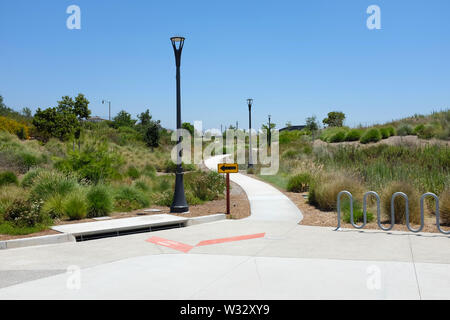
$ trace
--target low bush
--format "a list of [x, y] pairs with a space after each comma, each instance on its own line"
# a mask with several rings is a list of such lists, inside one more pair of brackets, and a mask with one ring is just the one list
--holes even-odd
[[106, 186], [101, 184], [90, 187], [87, 193], [86, 197], [88, 205], [88, 217], [96, 217], [105, 216], [112, 212], [113, 208], [113, 201], [112, 190]]
[[372, 129], [370, 129], [364, 133], [360, 140], [361, 143], [366, 144], [372, 142], [377, 142], [381, 140], [381, 134], [379, 130], [374, 128]]
[[24, 176], [21, 181], [21, 186], [25, 188], [28, 188], [32, 186], [34, 182], [34, 180], [40, 173], [44, 171], [44, 169], [38, 168], [37, 169], [33, 169], [27, 172]]
[[18, 181], [17, 177], [14, 172], [9, 171], [5, 171], [0, 173], [0, 186], [12, 184], [14, 185], [18, 185]]
[[[415, 187], [411, 184], [407, 182], [395, 181], [387, 185], [382, 195], [382, 204], [383, 210], [386, 216], [389, 217], [391, 216], [391, 203], [392, 195], [397, 192], [402, 192], [406, 194], [408, 198], [409, 204], [410, 221], [413, 223], [420, 223], [420, 197], [419, 193]], [[397, 196], [394, 202], [395, 214], [395, 223], [401, 224], [405, 224], [406, 220], [406, 205], [405, 201], [402, 196]]]
[[78, 185], [76, 179], [71, 176], [66, 175], [57, 171], [41, 171], [33, 180], [33, 185], [31, 189], [31, 194], [32, 198], [45, 200], [54, 195], [59, 195], [64, 196], [75, 190]]
[[359, 141], [363, 133], [363, 130], [359, 129], [352, 129], [346, 133], [345, 141]]
[[154, 203], [161, 206], [165, 206], [170, 207], [172, 203], [173, 199], [173, 192], [168, 190], [165, 191], [161, 193], [154, 194], [153, 199]]
[[299, 152], [297, 150], [293, 149], [289, 149], [285, 151], [284, 151], [281, 157], [283, 158], [281, 159], [294, 159], [298, 157], [299, 156]]
[[414, 134], [413, 129], [409, 124], [402, 124], [397, 130], [397, 134], [398, 136], [402, 136], [413, 135]]
[[54, 195], [44, 202], [42, 209], [42, 212], [46, 215], [53, 219], [58, 219], [63, 217], [64, 215], [64, 207], [63, 202], [64, 198], [60, 195]]
[[382, 139], [386, 139], [390, 137], [390, 133], [389, 129], [384, 127], [385, 128], [380, 128], [379, 130], [382, 137]]
[[287, 185], [287, 190], [291, 192], [295, 192], [297, 193], [304, 192], [308, 191], [309, 187], [310, 184], [312, 179], [310, 174], [308, 173], [301, 173], [290, 178]]
[[7, 186], [0, 187], [0, 219], [8, 207], [10, 206], [12, 202], [18, 199], [23, 199], [24, 201], [27, 197], [27, 193], [22, 189], [15, 185], [5, 185]]
[[[171, 160], [167, 160], [164, 167], [164, 171], [167, 173], [175, 173], [177, 169], [177, 165], [172, 161]], [[189, 171], [194, 171], [196, 168], [194, 164], [188, 164], [182, 163], [182, 167], [184, 172]]]
[[441, 194], [439, 198], [440, 210], [440, 218], [442, 223], [449, 225], [450, 223], [450, 187], [447, 187]]
[[78, 220], [86, 218], [88, 211], [88, 207], [85, 194], [81, 190], [77, 190], [69, 195], [64, 201], [63, 204], [64, 213], [68, 216], [70, 220]]
[[42, 205], [42, 201], [31, 201], [20, 199], [15, 199], [6, 210], [4, 214], [4, 220], [12, 223], [17, 226], [31, 227], [35, 225], [44, 221], [44, 217], [40, 211]]
[[222, 176], [215, 172], [211, 172], [207, 173], [199, 171], [185, 174], [186, 191], [192, 191], [192, 195], [203, 201], [209, 201], [217, 199], [224, 194], [225, 186], [225, 182]]
[[147, 164], [142, 171], [142, 174], [149, 177], [153, 177], [152, 178], [156, 176], [156, 169], [153, 165], [149, 164]]
[[[361, 203], [358, 201], [353, 201], [353, 213], [354, 223], [360, 223], [364, 222], [364, 218], [363, 209]], [[350, 201], [346, 199], [342, 202], [341, 207], [341, 212], [343, 221], [347, 223], [351, 223], [350, 206]], [[372, 222], [374, 219], [374, 215], [370, 212], [368, 210], [367, 215], [367, 222]]]
[[391, 127], [387, 127], [388, 131], [389, 131], [389, 135], [391, 136], [395, 136], [396, 135], [396, 131], [394, 127], [390, 126]]
[[344, 130], [340, 130], [330, 136], [328, 142], [333, 143], [341, 142], [345, 141], [346, 135], [346, 131]]
[[127, 170], [127, 176], [133, 179], [133, 180], [138, 179], [141, 175], [139, 171], [136, 167], [133, 166], [129, 166]]
[[115, 202], [114, 207], [117, 209], [126, 211], [139, 209], [145, 207], [149, 206], [150, 202], [146, 195], [141, 191], [133, 187], [127, 186], [120, 186], [116, 191], [114, 197]]
[[417, 126], [416, 126], [413, 132], [420, 138], [425, 139], [430, 139], [436, 136], [436, 131], [438, 131], [433, 125], [427, 124], [421, 124]]
[[151, 189], [150, 184], [151, 186], [151, 182], [150, 182], [147, 177], [141, 177], [141, 178], [135, 181], [134, 183], [134, 187], [144, 192], [149, 192]]
[[353, 177], [340, 174], [329, 174], [317, 178], [312, 181], [309, 191], [308, 202], [313, 205], [322, 210], [329, 211], [336, 210], [337, 206], [337, 197], [340, 192], [345, 190], [351, 192], [355, 200], [361, 199], [364, 189], [361, 182], [357, 179]]

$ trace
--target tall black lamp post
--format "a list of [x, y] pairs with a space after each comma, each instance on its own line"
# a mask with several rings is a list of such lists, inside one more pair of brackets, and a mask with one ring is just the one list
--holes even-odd
[[268, 129], [268, 144], [270, 148], [271, 145], [271, 115], [268, 115], [268, 126], [269, 124]]
[[171, 213], [184, 213], [189, 211], [189, 209], [185, 196], [183, 179], [182, 154], [183, 150], [181, 144], [181, 138], [180, 129], [182, 128], [181, 115], [180, 73], [181, 55], [184, 43], [185, 37], [172, 37], [171, 40], [174, 51], [176, 64], [176, 79], [177, 101], [177, 138], [178, 142], [177, 147], [177, 168], [176, 173], [175, 188], [173, 200], [170, 210]]
[[252, 151], [252, 140], [251, 121], [251, 108], [253, 103], [253, 99], [247, 99], [247, 101], [249, 112], [249, 157], [248, 168], [253, 168]]

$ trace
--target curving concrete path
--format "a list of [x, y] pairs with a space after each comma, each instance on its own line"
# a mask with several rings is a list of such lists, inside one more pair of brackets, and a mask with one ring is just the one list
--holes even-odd
[[[230, 174], [230, 180], [238, 184], [246, 193], [250, 203], [251, 216], [246, 219], [255, 220], [263, 220], [270, 221], [291, 222], [297, 224], [303, 219], [303, 215], [296, 205], [287, 197], [277, 189], [266, 183], [239, 173]], [[207, 168], [213, 171], [217, 171], [217, 165], [222, 162], [224, 162], [230, 155], [218, 155], [205, 160], [205, 164]]]

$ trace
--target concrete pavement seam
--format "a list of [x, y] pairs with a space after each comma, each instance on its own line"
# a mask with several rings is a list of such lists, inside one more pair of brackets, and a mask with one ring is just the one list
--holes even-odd
[[410, 249], [411, 256], [411, 260], [413, 267], [416, 280], [416, 283], [419, 296], [419, 299], [422, 300], [422, 297], [419, 283], [417, 271], [416, 266], [414, 259], [414, 257], [411, 240], [410, 235], [408, 235], [408, 241]]

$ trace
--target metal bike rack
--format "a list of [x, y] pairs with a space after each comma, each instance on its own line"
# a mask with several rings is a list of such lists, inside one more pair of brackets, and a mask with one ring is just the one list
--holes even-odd
[[353, 227], [357, 229], [361, 229], [365, 227], [367, 223], [367, 200], [370, 195], [375, 196], [377, 203], [377, 223], [380, 228], [385, 231], [389, 231], [392, 230], [395, 224], [395, 207], [394, 205], [395, 199], [399, 196], [405, 199], [405, 211], [406, 225], [409, 231], [416, 233], [421, 232], [424, 227], [424, 199], [429, 196], [434, 198], [436, 205], [436, 225], [439, 231], [445, 235], [449, 235], [450, 231], [441, 230], [440, 223], [439, 198], [433, 193], [424, 193], [420, 199], [420, 213], [421, 217], [420, 227], [416, 229], [412, 228], [410, 224], [409, 199], [405, 193], [401, 192], [397, 192], [392, 195], [391, 202], [391, 225], [387, 228], [381, 224], [381, 204], [380, 197], [375, 191], [369, 191], [364, 194], [363, 201], [363, 225], [356, 225], [354, 221], [353, 202], [353, 195], [348, 191], [343, 190], [337, 195], [337, 214], [338, 224], [335, 231], [338, 231], [341, 227], [341, 199], [342, 195], [347, 195], [350, 201], [350, 221]]
[[424, 199], [429, 196], [433, 197], [435, 201], [435, 206], [436, 210], [435, 214], [436, 218], [436, 225], [439, 231], [444, 234], [449, 236], [450, 232], [450, 231], [447, 231], [447, 232], [441, 229], [440, 224], [440, 217], [439, 198], [433, 193], [429, 193], [431, 192], [427, 193], [426, 193], [421, 197], [420, 201], [421, 213], [423, 218], [424, 208]]

